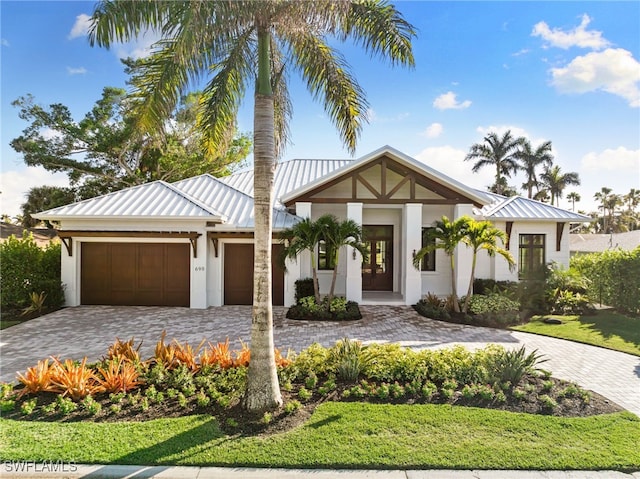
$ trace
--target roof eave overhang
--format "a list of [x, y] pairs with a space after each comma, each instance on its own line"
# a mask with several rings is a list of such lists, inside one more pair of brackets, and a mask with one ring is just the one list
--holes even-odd
[[223, 223], [225, 218], [213, 215], [209, 216], [181, 216], [177, 215], [165, 216], [149, 215], [133, 216], [111, 215], [52, 215], [41, 213], [31, 215], [35, 218], [41, 220], [57, 221], [74, 220], [106, 220], [129, 221], [164, 221], [168, 220], [173, 221], [203, 221]]

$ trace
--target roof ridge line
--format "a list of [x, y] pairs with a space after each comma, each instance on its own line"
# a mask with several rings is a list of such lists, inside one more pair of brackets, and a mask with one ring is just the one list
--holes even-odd
[[226, 216], [217, 210], [214, 209], [210, 206], [203, 203], [180, 189], [172, 184], [167, 182], [163, 180], [157, 180], [159, 183], [168, 188], [175, 193], [178, 194], [188, 201], [199, 207], [212, 215], [217, 216], [226, 220]]

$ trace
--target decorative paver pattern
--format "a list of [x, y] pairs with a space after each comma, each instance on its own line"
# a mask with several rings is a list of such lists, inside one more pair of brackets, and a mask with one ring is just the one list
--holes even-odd
[[[510, 348], [525, 346], [530, 350], [536, 349], [549, 360], [542, 366], [552, 371], [555, 377], [573, 381], [603, 395], [640, 416], [640, 357], [574, 342], [519, 332], [451, 324], [421, 317], [412, 308], [404, 306], [360, 306], [364, 317], [361, 321], [331, 322], [297, 321], [284, 318], [285, 308], [274, 307], [274, 344], [283, 351], [290, 349], [300, 351], [315, 341], [328, 347], [340, 338], [347, 337], [365, 342], [395, 342], [414, 348], [439, 348], [460, 344], [472, 350], [494, 343]], [[240, 340], [248, 342], [250, 338], [251, 306], [228, 306], [197, 310], [185, 308], [144, 307], [81, 306], [63, 309], [0, 332], [0, 381], [14, 381], [16, 373], [49, 356], [78, 359], [86, 355], [91, 362], [105, 356], [108, 346], [118, 337], [124, 341], [134, 336], [137, 342], [142, 341], [141, 353], [143, 357], [150, 357], [163, 330], [167, 331], [167, 340], [176, 339], [196, 346], [204, 339], [213, 343], [229, 338], [233, 348], [240, 348]]]

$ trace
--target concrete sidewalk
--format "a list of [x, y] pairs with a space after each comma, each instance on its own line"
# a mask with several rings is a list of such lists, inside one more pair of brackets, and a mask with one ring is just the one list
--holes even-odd
[[337, 470], [267, 469], [245, 468], [141, 466], [111, 465], [93, 465], [22, 463], [22, 470], [18, 471], [19, 463], [5, 462], [0, 470], [0, 476], [4, 479], [116, 479], [278, 479], [453, 479], [640, 479], [640, 472], [626, 474], [615, 471], [530, 471], [508, 470]]

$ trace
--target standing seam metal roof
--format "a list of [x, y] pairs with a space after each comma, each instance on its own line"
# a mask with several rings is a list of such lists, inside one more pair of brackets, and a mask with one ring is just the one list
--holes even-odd
[[[242, 228], [254, 228], [254, 201], [252, 197], [226, 184], [219, 179], [208, 174], [204, 174], [199, 176], [179, 181], [174, 183], [175, 187], [206, 204], [215, 204], [225, 215], [224, 222]], [[291, 227], [298, 221], [298, 217], [281, 208], [273, 208], [273, 228], [282, 229]]]
[[172, 217], [201, 218], [222, 217], [219, 211], [191, 197], [174, 186], [163, 181], [156, 181], [139, 185], [75, 203], [45, 211], [34, 216], [40, 219], [64, 217]]
[[591, 217], [566, 210], [534, 200], [518, 196], [507, 198], [498, 204], [494, 203], [485, 207], [480, 211], [483, 216], [494, 219], [516, 220], [541, 220], [541, 219], [570, 221], [579, 222], [592, 221]]

